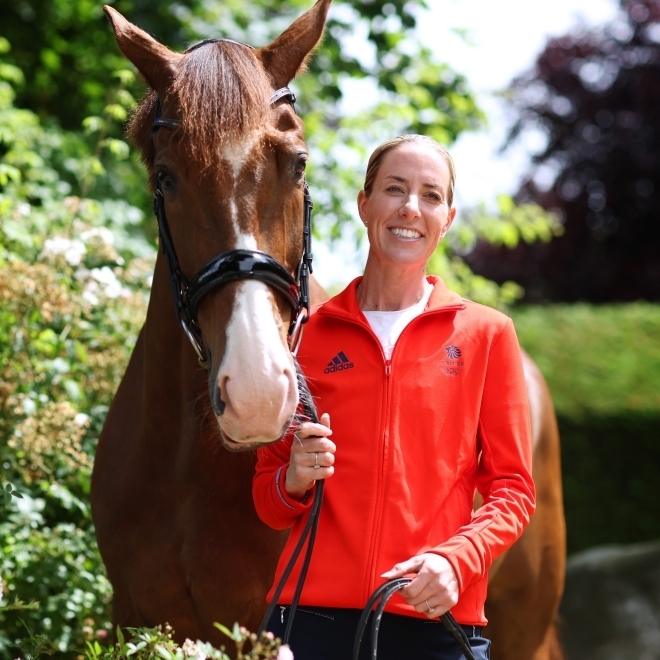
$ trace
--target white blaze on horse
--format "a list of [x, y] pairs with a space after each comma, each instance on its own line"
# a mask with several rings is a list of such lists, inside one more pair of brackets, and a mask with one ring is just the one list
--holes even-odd
[[[174, 53], [106, 6], [120, 49], [151, 86], [131, 121], [128, 133], [147, 166], [155, 201], [162, 250], [157, 259], [147, 317], [99, 441], [92, 482], [92, 506], [99, 546], [114, 589], [113, 618], [116, 626], [152, 626], [169, 621], [179, 637], [224, 642], [212, 622], [238, 622], [256, 630], [286, 535], [263, 526], [254, 512], [251, 495], [255, 453], [242, 451], [280, 439], [299, 405], [295, 370], [286, 337], [299, 312], [298, 291], [309, 250], [305, 235], [309, 214], [304, 177], [306, 154], [302, 123], [294, 111], [288, 85], [321, 38], [330, 0], [320, 0], [271, 44], [258, 50], [229, 40], [209, 40], [180, 53]], [[549, 395], [531, 362], [525, 364], [535, 427], [534, 474], [540, 492], [537, 513], [520, 541], [509, 551], [493, 573], [487, 611], [492, 620], [493, 658], [508, 660], [554, 660], [554, 620], [563, 582], [564, 537], [557, 433]], [[312, 296], [321, 302], [326, 294], [311, 280]]]

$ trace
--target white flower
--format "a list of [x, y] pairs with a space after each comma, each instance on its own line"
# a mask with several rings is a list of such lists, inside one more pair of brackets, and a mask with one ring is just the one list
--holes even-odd
[[294, 660], [294, 656], [288, 645], [283, 645], [279, 648], [276, 660]]
[[82, 298], [88, 303], [93, 306], [99, 305], [99, 299], [92, 289], [98, 290], [98, 286], [95, 282], [91, 282], [85, 289], [82, 294]]
[[80, 264], [86, 252], [86, 247], [81, 241], [68, 239], [63, 237], [56, 237], [45, 240], [41, 258], [51, 258], [56, 256], [62, 254], [67, 262], [72, 266], [76, 266]]
[[87, 414], [83, 413], [79, 413], [75, 416], [74, 420], [77, 425], [82, 427], [83, 426], [87, 424], [90, 418]]
[[110, 245], [114, 245], [114, 235], [107, 227], [98, 227], [83, 231], [80, 235], [81, 240], [86, 243], [97, 238], [104, 243]]
[[103, 290], [106, 296], [110, 298], [116, 298], [122, 295], [125, 295], [129, 292], [124, 288], [112, 269], [107, 266], [100, 268], [95, 268], [91, 270], [91, 277], [103, 287]]
[[204, 650], [195, 642], [194, 643], [190, 638], [186, 639], [181, 647], [181, 649], [186, 657], [190, 658], [194, 658], [197, 660], [206, 660], [207, 656]]

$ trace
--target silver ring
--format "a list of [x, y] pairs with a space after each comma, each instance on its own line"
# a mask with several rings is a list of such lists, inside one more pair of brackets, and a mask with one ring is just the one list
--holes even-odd
[[313, 466], [314, 469], [317, 469], [321, 467], [319, 463], [318, 462], [318, 453], [315, 453], [315, 463]]
[[425, 600], [426, 606], [427, 604], [428, 612], [429, 613], [433, 613], [435, 610], [435, 608], [430, 606], [428, 600]]

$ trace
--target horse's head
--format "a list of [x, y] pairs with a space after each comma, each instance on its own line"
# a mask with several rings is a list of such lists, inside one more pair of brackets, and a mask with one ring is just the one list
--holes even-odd
[[[182, 276], [189, 279], [214, 257], [231, 250], [258, 250], [272, 256], [292, 275], [298, 266], [303, 249], [304, 173], [307, 155], [301, 120], [296, 116], [290, 98], [273, 99], [273, 92], [285, 87], [301, 68], [321, 37], [330, 0], [321, 0], [267, 47], [256, 49], [228, 40], [206, 42], [183, 53], [174, 53], [106, 6], [121, 51], [142, 74], [152, 89], [137, 109], [129, 128], [129, 135], [140, 150], [167, 221], [171, 241]], [[287, 297], [259, 279], [243, 279], [211, 287], [196, 304], [194, 330], [199, 329], [208, 360], [210, 396], [225, 446], [232, 450], [246, 449], [279, 439], [293, 418], [298, 402], [297, 377], [286, 339], [292, 313]]]

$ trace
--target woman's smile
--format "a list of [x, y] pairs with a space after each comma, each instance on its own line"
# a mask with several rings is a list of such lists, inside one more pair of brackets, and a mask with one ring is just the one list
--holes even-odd
[[407, 240], [412, 240], [421, 238], [423, 236], [420, 232], [413, 229], [409, 229], [397, 227], [393, 227], [388, 230], [394, 235], [399, 238]]

